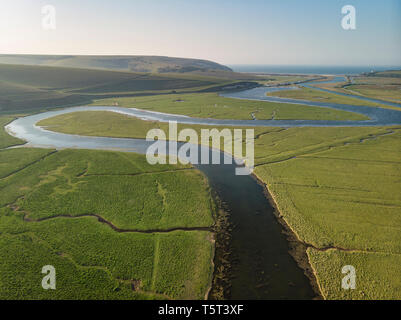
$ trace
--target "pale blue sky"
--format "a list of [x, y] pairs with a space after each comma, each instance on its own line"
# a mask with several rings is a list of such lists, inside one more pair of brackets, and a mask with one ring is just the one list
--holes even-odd
[[[401, 0], [263, 0], [107, 0], [8, 0], [2, 2], [0, 14], [0, 53], [63, 54], [84, 54], [163, 55], [209, 59], [225, 64], [293, 64], [326, 65], [401, 65]], [[341, 7], [349, 3], [356, 8], [357, 30], [346, 31], [341, 28]], [[55, 5], [57, 27], [54, 31], [43, 30], [41, 24], [41, 7], [47, 4]]]

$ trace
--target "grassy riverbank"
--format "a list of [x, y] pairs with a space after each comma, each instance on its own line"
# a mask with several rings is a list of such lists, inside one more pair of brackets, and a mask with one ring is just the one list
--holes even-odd
[[401, 109], [383, 104], [371, 102], [363, 100], [356, 98], [343, 96], [333, 93], [321, 91], [316, 89], [302, 87], [297, 90], [292, 90], [278, 91], [267, 93], [268, 96], [274, 96], [284, 98], [296, 99], [314, 101], [319, 102], [323, 102], [339, 104], [344, 104], [362, 106], [378, 107], [392, 109], [396, 109], [400, 110]]
[[[211, 284], [212, 264], [214, 247], [212, 231], [208, 228], [214, 224], [214, 209], [208, 183], [202, 174], [189, 166], [175, 165], [150, 166], [142, 155], [115, 152], [76, 150], [59, 151], [42, 149], [21, 148], [0, 150], [0, 256], [0, 299], [203, 299]], [[43, 275], [41, 271], [44, 265], [54, 265], [57, 273], [57, 290], [43, 290], [40, 285]], [[16, 139], [1, 139], [3, 147], [21, 142]], [[2, 119], [5, 124], [9, 119]], [[187, 201], [182, 202], [183, 195]]]
[[[401, 204], [400, 192], [395, 190], [401, 190], [400, 179], [401, 168], [399, 147], [401, 131], [397, 129], [391, 134], [373, 134], [366, 140], [355, 140], [351, 143], [341, 143], [325, 150], [317, 150], [280, 162], [267, 163], [256, 168], [256, 174], [267, 183], [270, 192], [274, 196], [283, 217], [298, 237], [309, 246], [308, 255], [316, 274], [323, 296], [330, 299], [399, 299], [400, 273], [399, 267], [401, 223], [399, 216]], [[357, 289], [345, 292], [341, 287], [342, 274], [340, 269], [345, 265], [354, 265], [357, 272]]]
[[344, 89], [349, 92], [359, 94], [367, 97], [379, 99], [397, 103], [401, 104], [401, 71], [400, 70], [396, 71], [379, 72], [375, 73], [364, 76], [359, 76], [354, 78], [354, 83], [344, 86]]
[[0, 117], [0, 149], [24, 143], [24, 142], [20, 140], [9, 135], [3, 128], [15, 118], [12, 117]]
[[[278, 207], [281, 215], [295, 234], [308, 248], [308, 257], [315, 273], [323, 296], [329, 299], [391, 299], [400, 298], [399, 289], [401, 276], [399, 268], [401, 222], [399, 218], [401, 205], [400, 191], [401, 153], [401, 127], [386, 128], [376, 127], [355, 128], [255, 128], [256, 139], [255, 144], [255, 174], [266, 184]], [[148, 128], [159, 124], [143, 121], [117, 114], [104, 115], [100, 112], [98, 117], [93, 114], [76, 113], [45, 120], [42, 124], [50, 125], [52, 130], [81, 134], [117, 136], [130, 137], [144, 137]], [[341, 288], [341, 267], [348, 264], [355, 265], [357, 273], [357, 289], [345, 292]], [[128, 130], [118, 131], [118, 123]], [[138, 127], [138, 121], [144, 122]], [[129, 127], [135, 127], [130, 132]]]
[[[338, 83], [324, 83], [313, 85], [317, 87], [348, 94], [357, 95], [374, 99], [377, 99], [401, 104], [401, 70], [390, 71], [377, 72], [351, 77], [346, 81]], [[395, 106], [394, 109], [398, 109]]]
[[96, 101], [91, 105], [118, 105], [124, 107], [133, 107], [141, 109], [176, 114], [187, 115], [193, 117], [223, 119], [247, 119], [251, 120], [254, 118], [261, 120], [267, 119], [286, 120], [296, 119], [315, 120], [367, 120], [365, 116], [356, 113], [326, 108], [314, 107], [302, 105], [276, 103], [264, 101], [254, 101], [234, 99], [221, 97], [216, 93], [204, 93], [201, 94], [156, 95], [158, 96], [120, 98], [104, 99]]

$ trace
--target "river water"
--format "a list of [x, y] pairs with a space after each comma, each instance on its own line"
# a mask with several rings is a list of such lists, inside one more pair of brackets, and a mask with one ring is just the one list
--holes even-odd
[[[251, 176], [235, 176], [236, 163], [229, 165], [196, 165], [207, 177], [212, 188], [226, 205], [233, 225], [231, 252], [235, 261], [232, 272], [233, 276], [230, 299], [310, 299], [315, 296], [309, 281], [289, 253], [288, 241], [282, 231], [282, 227], [274, 216], [272, 207], [265, 196], [263, 187]], [[46, 112], [17, 119], [5, 127], [10, 134], [26, 141], [28, 146], [44, 148], [71, 148], [126, 151], [144, 154], [151, 143], [141, 139], [94, 137], [87, 137], [51, 132], [35, 125], [39, 121], [57, 115], [79, 111], [91, 111], [96, 110], [117, 112], [147, 120], [168, 121], [173, 120], [181, 123], [192, 124], [238, 126], [282, 126], [286, 127], [299, 126], [356, 126], [401, 124], [401, 111], [368, 107], [341, 105], [316, 102], [306, 102], [310, 105], [363, 113], [372, 119], [365, 121], [319, 121], [297, 120], [226, 120], [204, 119], [141, 110], [116, 107], [74, 107], [61, 110]], [[296, 100], [267, 97], [266, 92], [273, 89], [264, 87], [233, 93], [223, 95], [232, 98], [275, 101], [307, 104]], [[211, 151], [219, 153], [222, 158], [231, 157], [216, 150]], [[202, 150], [207, 147], [198, 147]]]

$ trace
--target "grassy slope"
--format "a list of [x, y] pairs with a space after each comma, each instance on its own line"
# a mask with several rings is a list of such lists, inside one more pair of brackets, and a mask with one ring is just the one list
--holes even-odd
[[[318, 248], [335, 247], [340, 248], [326, 251], [318, 251], [312, 248], [308, 250], [310, 260], [316, 271], [323, 294], [328, 298], [399, 298], [399, 284], [396, 280], [390, 284], [387, 280], [391, 277], [401, 278], [398, 268], [401, 238], [401, 221], [399, 217], [401, 203], [400, 192], [401, 188], [400, 181], [401, 163], [400, 128], [375, 128], [256, 128], [257, 139], [255, 143], [256, 163], [256, 175], [267, 184], [284, 218], [300, 239]], [[83, 128], [92, 135], [103, 135], [144, 137], [147, 130], [155, 124], [149, 123], [119, 115], [111, 116], [106, 120], [104, 115], [97, 116], [93, 114], [82, 117], [78, 114], [71, 114], [69, 121], [60, 118], [56, 123], [60, 126], [53, 129], [62, 131], [66, 128], [72, 132], [78, 128]], [[354, 264], [360, 272], [360, 290], [345, 293], [337, 288], [342, 284], [337, 280], [343, 277], [338, 265]], [[374, 269], [377, 262], [383, 255], [382, 268]], [[373, 277], [377, 279], [373, 284], [363, 282]], [[135, 124], [135, 130], [129, 130], [129, 123]], [[123, 131], [118, 130], [118, 122], [123, 127]], [[350, 252], [341, 249], [355, 250]], [[373, 273], [367, 277], [368, 271]]]
[[12, 65], [0, 65], [0, 112], [14, 112], [23, 110], [40, 109], [83, 103], [88, 103], [93, 99], [114, 96], [159, 93], [169, 93], [173, 91], [194, 91], [211, 87], [215, 85], [227, 84], [227, 80], [193, 75], [155, 75], [126, 72], [48, 67]]
[[176, 58], [172, 57], [154, 56], [74, 56], [70, 55], [66, 56], [58, 55], [0, 55], [0, 63], [9, 64], [18, 64], [63, 67], [105, 69], [112, 70], [142, 72], [149, 72], [153, 73], [162, 72], [180, 72], [203, 71], [223, 71], [228, 72], [232, 70], [227, 67], [211, 61], [195, 59]]
[[7, 64], [31, 66], [45, 66], [69, 68], [95, 69], [100, 70], [118, 71], [144, 73], [158, 73], [173, 77], [177, 76], [181, 77], [186, 76], [196, 79], [198, 77], [209, 77], [223, 79], [230, 81], [240, 80], [255, 81], [261, 79], [257, 75], [251, 74], [233, 72], [230, 68], [211, 61], [195, 59], [185, 59], [169, 57], [147, 56], [53, 56], [45, 55], [41, 56], [29, 55], [0, 55], [0, 64]]
[[301, 88], [297, 90], [293, 90], [279, 91], [268, 93], [267, 95], [280, 97], [285, 98], [297, 99], [313, 101], [343, 104], [356, 105], [387, 108], [390, 109], [400, 109], [395, 107], [385, 105], [366, 101], [355, 98], [342, 96], [334, 93], [330, 93], [308, 88]]
[[[210, 282], [213, 246], [210, 233], [205, 231], [179, 231], [164, 233], [118, 233], [109, 226], [101, 223], [94, 217], [77, 217], [81, 214], [99, 214], [115, 225], [124, 228], [143, 229], [209, 226], [213, 223], [210, 198], [207, 182], [198, 172], [185, 166], [149, 166], [143, 156], [111, 152], [72, 150], [56, 152], [49, 150], [23, 148], [19, 149], [0, 150], [0, 253], [0, 299], [147, 299], [184, 298], [203, 299]], [[57, 274], [57, 290], [44, 291], [40, 285], [42, 277], [41, 268], [46, 264], [55, 265]], [[1, 140], [3, 147], [19, 143], [19, 139], [10, 139], [3, 133]], [[184, 193], [189, 200], [184, 208], [180, 199]], [[78, 216], [74, 218], [56, 217], [62, 214]], [[36, 222], [36, 219], [52, 217], [52, 219]], [[4, 124], [11, 119], [2, 118]]]
[[93, 105], [112, 105], [118, 103], [118, 105], [125, 107], [132, 107], [169, 113], [182, 114], [194, 117], [225, 119], [252, 119], [252, 112], [258, 120], [269, 119], [298, 119], [317, 120], [321, 119], [328, 120], [365, 120], [367, 118], [359, 114], [326, 108], [311, 107], [301, 105], [254, 101], [248, 101], [221, 97], [214, 93], [199, 94], [163, 95], [147, 97], [118, 98], [114, 99], [104, 99], [93, 102]]

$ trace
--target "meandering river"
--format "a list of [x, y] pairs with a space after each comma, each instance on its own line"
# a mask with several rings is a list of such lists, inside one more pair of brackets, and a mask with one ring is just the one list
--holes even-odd
[[[265, 197], [264, 188], [251, 176], [238, 176], [234, 175], [235, 165], [208, 165], [196, 165], [208, 178], [211, 186], [226, 205], [234, 227], [232, 233], [232, 252], [234, 263], [232, 272], [233, 276], [230, 299], [310, 299], [315, 296], [308, 279], [288, 252], [289, 245], [280, 225], [273, 213], [273, 209]], [[36, 126], [37, 122], [57, 115], [79, 111], [99, 110], [117, 112], [147, 120], [167, 122], [171, 120], [186, 124], [220, 125], [227, 126], [280, 126], [284, 127], [303, 126], [376, 126], [401, 124], [401, 111], [369, 107], [333, 104], [267, 97], [266, 92], [275, 89], [262, 87], [240, 92], [223, 94], [223, 96], [233, 98], [295, 103], [362, 113], [369, 117], [368, 121], [324, 121], [302, 120], [224, 120], [193, 118], [185, 116], [168, 114], [142, 110], [116, 107], [76, 107], [46, 112], [17, 119], [5, 127], [10, 134], [26, 141], [28, 146], [43, 148], [71, 148], [124, 151], [144, 154], [151, 143], [141, 139], [133, 139], [79, 136], [52, 132]], [[231, 157], [216, 150], [211, 152], [219, 152], [221, 157]]]

